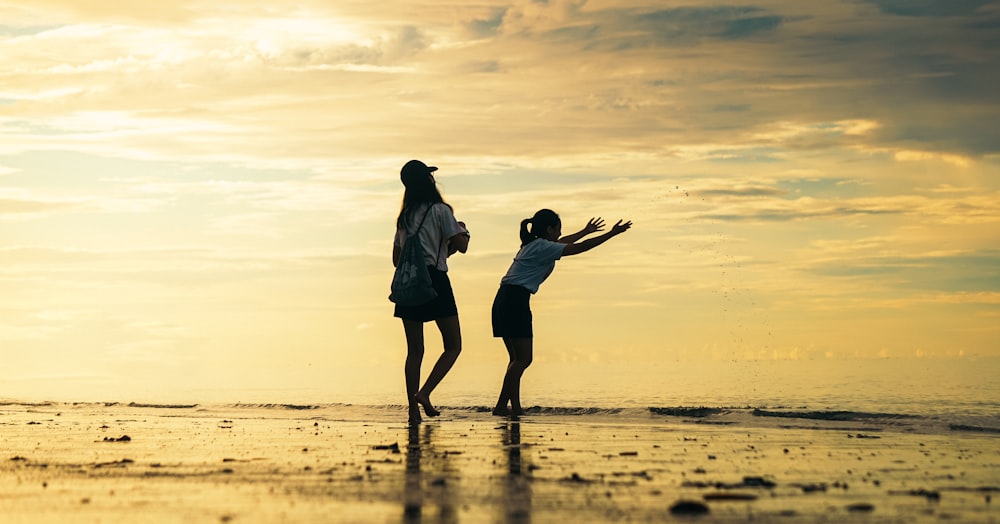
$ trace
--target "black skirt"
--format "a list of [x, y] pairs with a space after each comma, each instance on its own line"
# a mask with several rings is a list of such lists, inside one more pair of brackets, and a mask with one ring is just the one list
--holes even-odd
[[500, 338], [533, 338], [532, 323], [532, 314], [530, 310], [530, 291], [524, 287], [516, 285], [502, 284], [497, 292], [492, 309], [492, 322], [493, 336]]
[[395, 305], [394, 316], [406, 320], [425, 322], [459, 315], [452, 287], [447, 272], [438, 270], [435, 266], [428, 266], [433, 288], [437, 293], [437, 297], [424, 304], [413, 306], [407, 306]]

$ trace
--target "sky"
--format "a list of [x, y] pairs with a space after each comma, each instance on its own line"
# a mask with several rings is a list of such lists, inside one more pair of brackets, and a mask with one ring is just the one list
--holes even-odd
[[[976, 358], [1000, 356], [1000, 4], [982, 0], [768, 0], [741, 2], [606, 1], [175, 1], [163, 3], [51, 0], [0, 2], [0, 398], [175, 398], [240, 391], [310, 391], [330, 402], [352, 391], [401, 392], [405, 338], [387, 297], [392, 274], [391, 243], [402, 194], [398, 168], [413, 157], [437, 166], [438, 188], [473, 233], [469, 251], [449, 261], [463, 330], [464, 352], [451, 376], [498, 386], [507, 355], [489, 330], [489, 309], [497, 286], [519, 245], [518, 223], [544, 206], [560, 213], [565, 234], [581, 229], [591, 217], [633, 220], [632, 230], [585, 254], [565, 258], [534, 298], [536, 364], [551, 377], [572, 366], [646, 368], [675, 362], [903, 358]], [[427, 365], [440, 349], [440, 339], [428, 324]]]

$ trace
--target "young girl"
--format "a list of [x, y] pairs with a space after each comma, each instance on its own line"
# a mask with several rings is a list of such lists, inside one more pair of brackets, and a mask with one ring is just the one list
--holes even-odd
[[556, 261], [563, 256], [575, 255], [587, 251], [628, 230], [633, 223], [618, 221], [607, 233], [581, 241], [586, 235], [603, 230], [604, 222], [601, 218], [591, 219], [581, 231], [561, 238], [561, 221], [556, 213], [548, 209], [541, 209], [531, 218], [523, 220], [520, 227], [521, 247], [508, 271], [502, 280], [493, 304], [492, 313], [493, 336], [503, 339], [510, 358], [499, 397], [492, 414], [499, 416], [518, 416], [524, 413], [520, 401], [520, 380], [526, 368], [531, 364], [533, 347], [532, 316], [529, 305], [530, 295], [536, 293], [540, 285], [553, 271]]
[[[401, 169], [401, 179], [405, 187], [402, 208], [397, 219], [397, 228], [392, 255], [393, 266], [397, 266], [403, 244], [409, 235], [417, 233], [437, 296], [429, 302], [415, 306], [395, 305], [394, 316], [402, 319], [407, 345], [407, 355], [405, 365], [405, 379], [408, 401], [410, 423], [421, 422], [419, 406], [431, 417], [439, 415], [430, 400], [430, 394], [451, 368], [461, 351], [461, 334], [456, 303], [448, 275], [447, 257], [456, 252], [466, 253], [470, 236], [463, 223], [455, 219], [451, 206], [445, 203], [437, 188], [432, 174], [438, 167], [429, 166], [418, 160], [410, 160]], [[437, 361], [422, 388], [418, 390], [424, 347], [423, 323], [434, 320], [442, 335], [444, 351]]]

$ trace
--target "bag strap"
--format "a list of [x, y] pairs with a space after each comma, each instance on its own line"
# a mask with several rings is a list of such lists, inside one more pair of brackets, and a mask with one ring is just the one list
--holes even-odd
[[441, 257], [441, 253], [444, 248], [445, 244], [448, 240], [442, 233], [441, 238], [441, 242], [435, 255], [435, 268], [439, 262]]
[[[404, 243], [417, 236], [424, 222], [434, 206], [438, 203], [431, 203], [425, 212], [417, 228], [412, 235], [408, 236]], [[435, 266], [440, 259], [440, 253], [444, 246], [444, 244], [447, 240], [442, 235], [442, 241], [440, 246], [435, 254]]]
[[427, 209], [424, 214], [420, 221], [418, 226], [412, 235], [408, 234], [404, 242], [410, 238], [419, 234], [420, 231], [424, 222], [435, 204], [433, 202]]

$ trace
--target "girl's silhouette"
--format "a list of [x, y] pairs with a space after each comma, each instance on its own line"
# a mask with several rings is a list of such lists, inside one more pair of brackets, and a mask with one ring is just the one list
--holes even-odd
[[532, 314], [529, 307], [530, 295], [536, 293], [540, 285], [553, 271], [556, 261], [562, 257], [585, 252], [628, 230], [633, 223], [619, 220], [607, 233], [584, 240], [586, 235], [603, 230], [604, 222], [601, 218], [591, 219], [583, 229], [576, 233], [561, 238], [561, 221], [556, 213], [548, 209], [541, 209], [531, 218], [523, 220], [520, 228], [521, 246], [505, 276], [501, 280], [501, 284], [494, 301], [492, 311], [493, 336], [503, 339], [510, 358], [499, 397], [492, 414], [500, 416], [517, 416], [523, 414], [520, 398], [520, 380], [525, 370], [532, 362], [533, 343]]

